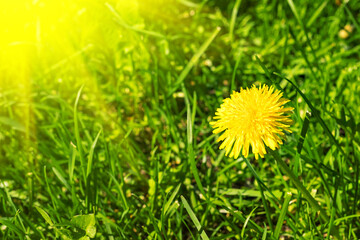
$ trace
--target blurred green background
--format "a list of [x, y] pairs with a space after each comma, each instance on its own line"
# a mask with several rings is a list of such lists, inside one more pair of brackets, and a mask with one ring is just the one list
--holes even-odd
[[[0, 235], [2, 239], [208, 239], [303, 239], [322, 239], [330, 237], [328, 229], [337, 228], [344, 239], [359, 238], [359, 165], [360, 55], [359, 34], [360, 4], [356, 1], [294, 1], [290, 0], [234, 1], [143, 0], [75, 1], [16, 0], [0, 2]], [[259, 185], [244, 158], [229, 159], [219, 149], [209, 123], [220, 104], [234, 90], [260, 83], [281, 87], [295, 109], [292, 117], [295, 123], [280, 153], [331, 218], [329, 223], [322, 222], [280, 170], [270, 155], [256, 162], [252, 154], [248, 159], [264, 185]], [[273, 74], [267, 78], [266, 69], [284, 76], [293, 81], [315, 107], [324, 124], [316, 117], [305, 118], [307, 111], [312, 111], [294, 87], [282, 78]], [[285, 192], [292, 192], [290, 199]], [[255, 56], [264, 64], [264, 69]]]

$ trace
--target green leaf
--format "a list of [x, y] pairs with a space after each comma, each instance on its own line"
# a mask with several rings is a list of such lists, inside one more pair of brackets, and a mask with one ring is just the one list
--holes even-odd
[[52, 169], [55, 174], [58, 178], [64, 185], [68, 190], [71, 190], [71, 188], [67, 181], [66, 181], [64, 177], [60, 171], [54, 167]]
[[46, 211], [45, 211], [39, 207], [35, 206], [35, 207], [37, 210], [42, 216], [49, 225], [52, 226], [54, 225], [51, 219], [47, 213]]
[[0, 123], [3, 124], [7, 125], [11, 127], [16, 130], [20, 131], [25, 132], [25, 126], [19, 122], [13, 119], [5, 117], [0, 117]]
[[[94, 214], [89, 214], [87, 215], [79, 215], [75, 216], [71, 219], [71, 223], [75, 226], [85, 231], [87, 236], [91, 238], [94, 238], [96, 234], [96, 228], [95, 223], [96, 223]], [[87, 239], [89, 238], [84, 238], [85, 236], [80, 239]]]

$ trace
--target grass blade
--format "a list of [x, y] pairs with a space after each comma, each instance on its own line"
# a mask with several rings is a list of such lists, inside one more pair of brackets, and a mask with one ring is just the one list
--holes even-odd
[[308, 111], [305, 116], [305, 117], [301, 131], [298, 142], [297, 149], [297, 151], [300, 155], [302, 150], [305, 138], [307, 132], [309, 127], [311, 114]]
[[288, 210], [288, 206], [292, 196], [292, 194], [291, 192], [287, 192], [285, 195], [285, 199], [283, 204], [282, 207], [278, 221], [275, 228], [274, 235], [275, 238], [278, 239], [280, 234], [281, 228], [282, 228], [284, 219]]
[[313, 208], [320, 212], [320, 215], [322, 219], [326, 222], [330, 221], [325, 211], [322, 207], [320, 207], [318, 203], [312, 196], [290, 169], [287, 165], [281, 158], [278, 153], [279, 152], [273, 151], [271, 150], [270, 152], [274, 157], [276, 161], [280, 166], [281, 168], [291, 180], [299, 191], [303, 194], [303, 195], [308, 201]]
[[267, 229], [265, 223], [264, 225], [264, 231], [262, 236], [262, 240], [266, 240], [267, 238]]
[[84, 165], [83, 151], [82, 144], [80, 136], [79, 124], [78, 117], [78, 113], [77, 109], [78, 105], [82, 90], [84, 86], [83, 84], [78, 91], [76, 99], [74, 105], [74, 128], [75, 136], [77, 144], [77, 149], [78, 149], [81, 166], [80, 168], [81, 168], [83, 175], [85, 183], [86, 181]]
[[[202, 228], [200, 223], [196, 216], [192, 210], [190, 206], [186, 200], [182, 195], [181, 198], [181, 199], [185, 208], [187, 211], [190, 217], [198, 231], [200, 231]], [[200, 234], [201, 238], [204, 240], [209, 240], [208, 236], [207, 235], [203, 229]]]
[[230, 88], [230, 93], [236, 89], [235, 83], [236, 73], [237, 70], [241, 59], [241, 52], [242, 54], [241, 50], [239, 53], [239, 57], [238, 57], [236, 62], [235, 65], [232, 75], [232, 78]]
[[276, 201], [278, 203], [280, 203], [279, 199], [275, 196], [272, 192], [265, 184], [260, 178], [253, 167], [252, 166], [250, 162], [249, 162], [247, 158], [244, 158], [244, 160], [255, 178], [258, 182], [260, 184], [264, 187], [265, 191], [266, 189]]
[[10, 221], [6, 219], [2, 218], [0, 218], [0, 224], [2, 224], [6, 226], [11, 230], [15, 232], [18, 236], [23, 237], [24, 237], [25, 233], [18, 227]]
[[255, 178], [259, 185], [261, 197], [265, 211], [267, 220], [269, 225], [270, 229], [273, 230], [273, 225], [271, 219], [271, 215], [269, 207], [267, 202], [263, 191], [263, 187], [273, 196], [275, 200], [279, 202], [279, 201], [274, 195], [266, 186], [264, 183], [257, 174], [255, 170], [247, 159], [248, 158], [244, 158], [244, 160]]
[[354, 25], [357, 29], [359, 32], [360, 30], [360, 26], [356, 19], [355, 18], [353, 14], [350, 10], [347, 5], [349, 5], [346, 3], [348, 2], [344, 3], [344, 7], [349, 16], [352, 21]]
[[179, 184], [175, 189], [166, 203], [165, 202], [163, 213], [165, 215], [176, 196], [177, 195], [182, 184]]
[[60, 181], [61, 182], [63, 183], [66, 188], [70, 191], [71, 191], [71, 187], [70, 186], [66, 180], [61, 172], [54, 167], [52, 167], [52, 169], [55, 174]]
[[37, 206], [34, 207], [37, 209], [37, 210], [42, 216], [47, 223], [51, 226], [55, 225], [54, 224], [49, 216], [46, 211], [45, 211], [41, 208]]
[[90, 151], [88, 157], [88, 162], [87, 166], [86, 177], [88, 177], [91, 172], [92, 168], [93, 158], [94, 151], [99, 137], [102, 131], [102, 129], [100, 129], [96, 137], [91, 146]]
[[0, 124], [4, 124], [10, 126], [14, 129], [19, 131], [24, 132], [26, 131], [25, 126], [19, 122], [13, 119], [5, 117], [1, 117], [0, 115]]
[[111, 178], [115, 183], [119, 191], [119, 195], [121, 196], [121, 199], [124, 205], [124, 209], [127, 210], [128, 210], [129, 207], [128, 206], [127, 200], [123, 190], [122, 185], [120, 185], [116, 178], [110, 173], [109, 174], [109, 175]]
[[324, 1], [319, 7], [318, 6], [315, 12], [311, 17], [307, 23], [306, 26], [309, 27], [312, 25], [319, 16], [324, 9], [328, 3], [330, 1], [326, 0], [328, 1]]
[[258, 208], [256, 206], [250, 213], [246, 219], [241, 232], [241, 238], [244, 239], [245, 230], [248, 223], [250, 219], [250, 218], [255, 210]]
[[[321, 69], [318, 63], [320, 62], [318, 58], [310, 41], [307, 30], [300, 17], [297, 10], [293, 0], [288, 0], [288, 3], [299, 24], [305, 35], [307, 43], [309, 46], [311, 50], [311, 52], [314, 58], [314, 62], [313, 62], [317, 69], [320, 73], [322, 80], [324, 80], [324, 77]], [[311, 71], [312, 71], [311, 65], [307, 59], [305, 50], [302, 48], [300, 48], [301, 52], [302, 52], [305, 59], [308, 64]], [[295, 41], [297, 41], [297, 40], [295, 36], [292, 32], [291, 28], [290, 27], [290, 32], [293, 36]], [[314, 72], [313, 74], [315, 78], [313, 79], [316, 79]]]
[[72, 148], [73, 148], [71, 160], [70, 158], [69, 163], [69, 180], [72, 185], [73, 182], [73, 177], [75, 165], [76, 158], [77, 152], [76, 148], [72, 143]]
[[174, 86], [170, 92], [169, 92], [168, 96], [170, 96], [179, 88], [181, 84], [189, 73], [192, 68], [193, 68], [195, 64], [203, 54], [215, 38], [217, 36], [221, 29], [220, 27], [217, 27], [210, 37], [204, 42], [204, 43], [193, 56], [183, 70], [174, 84], [173, 83]]
[[288, 81], [296, 90], [303, 98], [308, 105], [312, 111], [312, 113], [317, 119], [320, 124], [325, 131], [325, 132], [333, 142], [336, 146], [338, 150], [342, 153], [345, 158], [346, 156], [346, 155], [344, 151], [329, 129], [323, 120], [320, 116], [317, 109], [315, 108], [306, 96], [292, 81], [281, 75], [275, 72], [273, 74], [282, 78]]
[[157, 32], [152, 31], [148, 30], [146, 30], [134, 27], [126, 23], [122, 17], [120, 15], [109, 3], [105, 3], [105, 4], [113, 14], [116, 18], [117, 22], [118, 23], [123, 27], [127, 29], [133, 30], [133, 31], [148, 35], [153, 37], [162, 38], [166, 38], [165, 36]]
[[241, 2], [241, 0], [236, 0], [236, 1], [233, 8], [231, 18], [229, 30], [230, 43], [231, 42], [233, 41], [233, 33], [236, 20], [236, 19]]
[[185, 102], [187, 110], [187, 143], [189, 158], [191, 170], [195, 179], [195, 180], [200, 191], [207, 200], [207, 196], [201, 182], [196, 165], [195, 161], [195, 157], [193, 147], [193, 143], [192, 122], [193, 122], [191, 118], [192, 116], [191, 107], [190, 109], [190, 104], [185, 87], [183, 85], [182, 87], [185, 97]]

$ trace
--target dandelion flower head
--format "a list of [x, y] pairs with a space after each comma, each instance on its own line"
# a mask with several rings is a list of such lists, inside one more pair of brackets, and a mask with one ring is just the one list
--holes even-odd
[[274, 150], [280, 146], [285, 135], [284, 131], [290, 132], [290, 126], [292, 122], [289, 115], [294, 108], [283, 106], [290, 101], [284, 98], [282, 92], [266, 85], [263, 85], [258, 88], [254, 85], [250, 88], [245, 89], [241, 88], [240, 92], [233, 92], [230, 97], [225, 99], [220, 107], [215, 114], [214, 121], [210, 123], [214, 129], [213, 133], [218, 133], [223, 132], [217, 141], [223, 141], [219, 148], [224, 149], [227, 156], [237, 158], [241, 152], [244, 157], [248, 157], [250, 145], [256, 159], [258, 159], [259, 155], [263, 158], [266, 153], [265, 145]]

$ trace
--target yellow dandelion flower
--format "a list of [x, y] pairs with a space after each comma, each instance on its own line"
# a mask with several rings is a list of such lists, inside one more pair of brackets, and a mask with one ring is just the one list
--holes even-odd
[[226, 150], [226, 156], [237, 158], [241, 152], [244, 157], [248, 157], [250, 145], [256, 159], [260, 156], [263, 157], [266, 153], [265, 145], [274, 150], [280, 146], [278, 145], [283, 143], [284, 131], [290, 132], [290, 126], [292, 122], [289, 115], [293, 109], [292, 107], [284, 107], [285, 103], [290, 101], [282, 97], [282, 92], [271, 87], [263, 85], [258, 88], [254, 85], [250, 88], [245, 89], [241, 88], [240, 92], [235, 92], [228, 98], [224, 99], [222, 105], [218, 108], [214, 118], [216, 121], [210, 123], [214, 129], [213, 133], [218, 133], [223, 132], [217, 141], [223, 141], [219, 148]]

